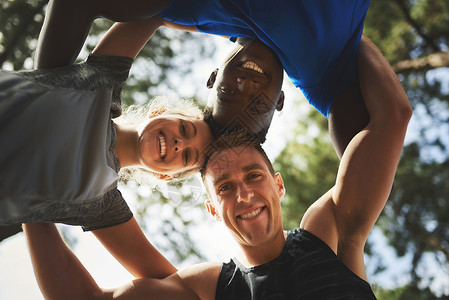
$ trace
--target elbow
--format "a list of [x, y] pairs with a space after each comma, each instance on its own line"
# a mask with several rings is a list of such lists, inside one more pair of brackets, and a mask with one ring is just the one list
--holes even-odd
[[407, 127], [410, 120], [412, 116], [413, 112], [412, 108], [410, 104], [407, 96], [405, 96], [403, 101], [400, 102], [395, 109], [395, 117], [398, 124], [398, 125], [402, 125], [405, 127]]
[[[391, 98], [390, 102], [383, 108], [383, 113], [376, 114], [379, 118], [379, 123], [377, 124], [382, 124], [390, 126], [394, 126], [396, 128], [406, 128], [412, 116], [413, 112], [407, 96], [405, 94], [395, 98]], [[375, 117], [371, 119], [376, 119]]]

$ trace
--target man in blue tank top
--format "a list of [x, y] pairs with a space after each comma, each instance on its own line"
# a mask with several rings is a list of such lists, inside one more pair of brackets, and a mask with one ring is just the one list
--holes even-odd
[[223, 136], [218, 140], [203, 167], [202, 176], [210, 199], [206, 201], [206, 208], [215, 219], [224, 223], [238, 244], [240, 252], [228, 263], [205, 263], [188, 267], [163, 279], [148, 278], [136, 280], [120, 288], [104, 290], [98, 287], [90, 275], [66, 246], [53, 225], [47, 224], [26, 224], [25, 229], [36, 275], [45, 299], [264, 299], [375, 299], [367, 280], [363, 258], [363, 250], [368, 236], [388, 198], [400, 155], [411, 110], [407, 97], [398, 79], [378, 50], [363, 37], [359, 53], [360, 67], [360, 85], [366, 105], [371, 117], [368, 125], [352, 139], [342, 157], [335, 185], [306, 211], [298, 229], [287, 233], [282, 226], [281, 198], [286, 194], [280, 173], [275, 173], [271, 164], [258, 143], [235, 135]]

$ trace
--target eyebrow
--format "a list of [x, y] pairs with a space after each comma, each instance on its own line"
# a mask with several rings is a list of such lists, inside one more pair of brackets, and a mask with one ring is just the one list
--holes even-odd
[[246, 166], [241, 169], [245, 172], [246, 172], [257, 169], [261, 170], [265, 170], [262, 165], [261, 165], [257, 163], [253, 164]]
[[191, 125], [193, 128], [193, 133], [192, 137], [195, 137], [197, 134], [197, 129], [193, 122], [191, 121], [189, 121]]
[[226, 174], [222, 174], [213, 182], [215, 187], [217, 185], [221, 182], [230, 178], [230, 173], [224, 173]]
[[[262, 165], [261, 165], [257, 163], [246, 166], [245, 165], [242, 169], [243, 172], [248, 172], [254, 170], [265, 170]], [[223, 173], [225, 174], [221, 174], [214, 182], [214, 186], [225, 180], [229, 179], [231, 176], [231, 174], [229, 173]]]

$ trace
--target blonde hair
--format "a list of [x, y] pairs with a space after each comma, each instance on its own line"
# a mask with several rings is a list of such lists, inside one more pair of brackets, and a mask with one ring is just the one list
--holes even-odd
[[161, 96], [157, 96], [148, 103], [140, 105], [131, 105], [123, 109], [122, 115], [114, 120], [114, 122], [124, 125], [138, 125], [148, 119], [152, 112], [163, 111], [161, 114], [175, 114], [202, 119], [203, 117], [202, 112], [192, 99], [186, 99], [174, 97]]
[[[141, 105], [131, 105], [123, 109], [122, 115], [114, 120], [115, 123], [123, 125], [132, 125], [137, 126], [146, 121], [152, 114], [161, 115], [167, 114], [176, 115], [181, 115], [187, 117], [191, 117], [199, 119], [203, 118], [202, 112], [192, 99], [186, 99], [174, 97], [158, 96], [153, 99], [148, 103]], [[133, 180], [141, 184], [145, 184], [156, 185], [156, 179], [151, 171], [140, 167], [126, 167], [120, 169], [119, 174], [120, 180], [125, 181]], [[172, 176], [177, 179], [183, 179], [194, 173], [199, 171], [200, 167], [194, 170], [178, 173]]]

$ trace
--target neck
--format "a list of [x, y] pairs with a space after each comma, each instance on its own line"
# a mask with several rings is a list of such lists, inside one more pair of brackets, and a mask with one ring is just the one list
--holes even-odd
[[138, 133], [135, 128], [117, 124], [114, 123], [116, 130], [116, 143], [114, 147], [114, 150], [118, 158], [121, 167], [126, 167], [140, 164], [138, 157], [138, 151], [140, 151], [138, 147]]
[[282, 231], [277, 234], [275, 238], [264, 244], [259, 246], [250, 247], [250, 246], [239, 245], [241, 250], [236, 256], [239, 262], [248, 268], [264, 264], [278, 257], [282, 252], [284, 248], [286, 240], [287, 235], [287, 231]]

